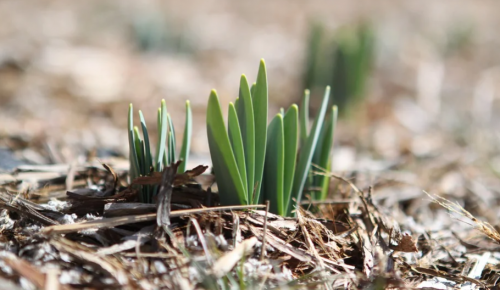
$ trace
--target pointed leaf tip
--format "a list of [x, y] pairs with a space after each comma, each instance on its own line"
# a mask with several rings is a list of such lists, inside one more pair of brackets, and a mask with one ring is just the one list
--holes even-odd
[[268, 74], [266, 72], [267, 67], [266, 69], [266, 64], [264, 59], [261, 59], [259, 67], [259, 71], [262, 70], [263, 70], [264, 74]]
[[[245, 74], [242, 74], [240, 78], [240, 87], [242, 82], [246, 82], [248, 85], [248, 80]], [[249, 88], [250, 90], [250, 87]]]

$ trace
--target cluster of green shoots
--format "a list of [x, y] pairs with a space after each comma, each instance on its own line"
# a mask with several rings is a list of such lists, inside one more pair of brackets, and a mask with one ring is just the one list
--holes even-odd
[[318, 90], [322, 90], [327, 84], [332, 84], [332, 95], [333, 99], [343, 114], [349, 113], [353, 108], [364, 96], [367, 80], [370, 73], [373, 60], [374, 50], [374, 34], [371, 27], [368, 23], [362, 23], [355, 26], [342, 28], [332, 33], [322, 24], [316, 23], [311, 28], [307, 51], [305, 72], [303, 78], [304, 87], [309, 88], [314, 92]]
[[[192, 115], [189, 101], [186, 102], [186, 115], [184, 132], [182, 146], [179, 155], [176, 154], [176, 136], [171, 116], [167, 112], [165, 100], [162, 100], [157, 116], [157, 132], [158, 136], [156, 150], [156, 154], [153, 155], [148, 131], [144, 117], [139, 109], [139, 115], [141, 126], [142, 138], [138, 127], [134, 126], [133, 117], [134, 113], [132, 103], [129, 107], [128, 118], [128, 131], [130, 159], [130, 176], [131, 182], [140, 176], [148, 176], [155, 172], [162, 172], [164, 167], [179, 160], [183, 160], [178, 169], [178, 173], [183, 173], [186, 169], [186, 163], [188, 158], [191, 139], [192, 123]], [[145, 185], [140, 187], [139, 201], [148, 203], [152, 203], [157, 192], [158, 186]]]
[[[312, 125], [309, 127], [309, 91], [306, 90], [301, 109], [295, 103], [286, 110], [281, 109], [268, 125], [268, 84], [265, 62], [261, 60], [256, 81], [251, 87], [246, 77], [242, 75], [240, 80], [239, 97], [228, 108], [228, 119], [226, 128], [218, 96], [215, 90], [210, 93], [207, 111], [207, 130], [210, 152], [218, 188], [220, 201], [222, 205], [253, 204], [260, 204], [267, 200], [270, 202], [270, 212], [286, 216], [291, 214], [294, 207], [293, 201], [300, 202], [306, 188], [312, 188], [311, 197], [317, 200], [325, 199], [328, 192], [329, 180], [328, 174], [312, 174], [313, 169], [329, 172], [331, 165], [331, 152], [337, 116], [337, 106], [329, 106], [330, 88], [326, 88], [321, 105]], [[131, 104], [129, 111], [130, 171], [131, 180], [141, 176], [149, 176], [153, 171], [160, 172], [167, 165], [180, 159], [184, 161], [178, 172], [184, 172], [188, 156], [191, 130], [191, 113], [188, 102], [186, 106], [186, 124], [181, 152], [177, 159], [175, 152], [175, 131], [163, 100], [158, 112], [158, 143], [155, 157], [151, 153], [149, 137], [143, 115], [139, 110], [143, 138], [139, 133], [139, 128], [133, 126], [133, 109]], [[146, 185], [141, 188], [140, 201], [151, 203], [158, 187]]]
[[292, 200], [300, 201], [306, 185], [320, 190], [312, 194], [312, 198], [325, 199], [328, 190], [329, 178], [323, 175], [310, 176], [313, 165], [328, 171], [330, 164], [330, 157], [337, 114], [335, 105], [328, 110], [330, 90], [327, 86], [322, 103], [311, 128], [308, 132], [309, 91], [306, 91], [303, 106], [300, 110], [297, 105], [290, 106], [286, 112], [282, 109], [268, 124], [268, 85], [265, 63], [261, 60], [256, 82], [250, 87], [245, 74], [240, 79], [239, 96], [234, 103], [229, 103], [227, 131], [223, 120], [223, 116], [217, 93], [213, 90], [210, 95], [207, 111], [207, 131], [210, 150], [221, 203], [226, 205], [237, 204], [257, 204], [269, 199], [271, 212], [282, 215], [290, 215], [293, 208]]

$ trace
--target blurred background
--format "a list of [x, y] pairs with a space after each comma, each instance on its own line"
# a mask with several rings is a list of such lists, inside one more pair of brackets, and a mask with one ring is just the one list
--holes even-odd
[[[205, 110], [210, 89], [217, 89], [224, 107], [237, 96], [240, 74], [245, 73], [253, 82], [261, 57], [267, 61], [272, 116], [282, 107], [300, 102], [305, 87], [312, 90], [312, 107], [327, 84], [332, 86], [334, 103], [339, 104], [341, 116], [335, 138], [334, 169], [339, 171], [406, 169], [421, 178], [430, 174], [428, 169], [453, 164], [471, 164], [494, 175], [500, 170], [497, 91], [500, 78], [500, 39], [498, 35], [500, 3], [493, 1], [424, 1], [293, 1], [289, 0], [255, 1], [206, 0], [202, 1], [112, 1], [108, 0], [66, 1], [12, 1], [0, 1], [0, 143], [6, 170], [19, 163], [33, 164], [83, 162], [89, 157], [127, 156], [128, 148], [126, 128], [128, 103], [144, 112], [148, 123], [153, 129], [156, 122], [156, 109], [164, 97], [178, 134], [183, 133], [185, 100], [191, 100], [194, 119], [191, 163], [209, 163], [205, 121]], [[464, 170], [447, 170], [436, 179], [445, 192], [456, 190]]]

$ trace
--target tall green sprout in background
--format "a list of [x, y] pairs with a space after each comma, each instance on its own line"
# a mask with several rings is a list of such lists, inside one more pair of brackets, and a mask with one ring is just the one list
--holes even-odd
[[[271, 204], [271, 211], [281, 215], [290, 215], [293, 208], [291, 198], [300, 201], [314, 160], [316, 166], [328, 169], [336, 119], [336, 107], [333, 107], [326, 120], [329, 103], [330, 87], [326, 89], [320, 109], [314, 121], [311, 131], [307, 132], [309, 92], [306, 92], [304, 107], [300, 114], [302, 118], [299, 122], [299, 109], [297, 105], [293, 105], [284, 113], [284, 109], [274, 117], [269, 125], [267, 124], [268, 102], [268, 86], [265, 62], [261, 60], [256, 83], [250, 88], [247, 78], [243, 75], [240, 80], [239, 98], [229, 105], [227, 130], [223, 120], [223, 116], [217, 93], [213, 90], [210, 95], [207, 111], [207, 129], [210, 151], [218, 187], [221, 203], [226, 205], [239, 204], [253, 204], [268, 200]], [[321, 194], [314, 194], [312, 198], [324, 198], [327, 192], [328, 178], [316, 175], [312, 180], [312, 184], [321, 186]], [[299, 124], [300, 122], [300, 149], [298, 154], [299, 140]]]
[[190, 34], [184, 27], [174, 24], [172, 20], [173, 15], [165, 11], [149, 10], [144, 11], [138, 11], [132, 15], [130, 26], [131, 29], [129, 34], [131, 42], [135, 44], [137, 48], [142, 52], [168, 53], [173, 54], [192, 54], [195, 49], [190, 40]]
[[[139, 116], [141, 125], [142, 137], [140, 135], [138, 126], [134, 126], [133, 116], [134, 114], [132, 103], [129, 107], [128, 118], [128, 129], [130, 160], [130, 177], [131, 181], [140, 176], [147, 176], [154, 172], [162, 172], [164, 167], [178, 160], [183, 160], [178, 169], [178, 173], [182, 173], [186, 170], [186, 166], [189, 153], [192, 127], [192, 115], [189, 101], [186, 101], [186, 116], [183, 141], [179, 156], [176, 159], [175, 143], [176, 145], [175, 133], [171, 117], [167, 112], [166, 101], [162, 99], [160, 108], [158, 110], [157, 120], [158, 130], [158, 140], [156, 148], [156, 154], [153, 155], [150, 143], [149, 134], [144, 117], [139, 109]], [[139, 199], [142, 202], [153, 203], [153, 198], [156, 194], [157, 188], [154, 186], [142, 186], [140, 190]]]
[[304, 88], [309, 88], [314, 92], [323, 88], [328, 85], [332, 85], [332, 92], [333, 102], [337, 104], [343, 115], [348, 114], [359, 101], [364, 97], [367, 79], [370, 73], [373, 60], [374, 50], [374, 34], [369, 24], [365, 23], [352, 27], [347, 27], [340, 29], [334, 33], [327, 30], [324, 25], [316, 23], [312, 26], [308, 43], [305, 72], [303, 78]]

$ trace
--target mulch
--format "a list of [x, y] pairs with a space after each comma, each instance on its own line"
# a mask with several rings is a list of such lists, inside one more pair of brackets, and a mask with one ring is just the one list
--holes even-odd
[[[127, 170], [107, 164], [89, 164], [85, 166], [54, 165], [50, 166], [22, 166], [1, 176], [3, 181], [0, 194], [0, 281], [11, 289], [295, 289], [497, 289], [499, 280], [500, 236], [494, 226], [473, 216], [482, 204], [469, 195], [456, 202], [414, 189], [388, 172], [380, 174], [387, 179], [371, 180], [359, 172], [346, 172], [341, 176], [332, 175], [331, 188], [333, 199], [322, 202], [303, 201], [294, 218], [286, 218], [267, 212], [266, 205], [246, 206], [218, 206], [218, 194], [212, 191], [213, 177], [205, 172], [208, 167], [200, 166], [182, 175], [175, 174], [177, 163], [170, 166], [161, 174], [141, 178], [128, 185], [126, 181]], [[138, 184], [157, 184], [160, 188], [155, 204], [137, 203]]]

